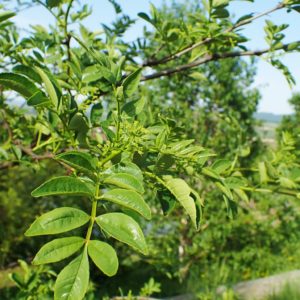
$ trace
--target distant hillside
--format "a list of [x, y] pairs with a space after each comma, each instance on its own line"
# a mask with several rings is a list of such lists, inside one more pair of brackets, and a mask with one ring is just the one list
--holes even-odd
[[255, 113], [255, 118], [262, 121], [270, 123], [280, 123], [284, 115], [278, 115], [271, 113], [267, 113], [262, 112], [258, 113]]

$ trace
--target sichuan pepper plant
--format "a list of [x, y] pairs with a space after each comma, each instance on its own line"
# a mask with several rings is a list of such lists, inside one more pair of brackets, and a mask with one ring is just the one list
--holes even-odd
[[[125, 14], [115, 1], [111, 1], [117, 13], [117, 20], [110, 25], [103, 25], [104, 33], [92, 32], [80, 23], [92, 13], [89, 6], [70, 0], [19, 2], [24, 5], [42, 5], [57, 21], [49, 30], [41, 26], [32, 26], [32, 34], [22, 39], [12, 22], [14, 13], [4, 10], [0, 13], [1, 69], [0, 79], [2, 128], [1, 143], [2, 169], [18, 164], [33, 165], [44, 159], [53, 159], [66, 168], [66, 175], [50, 178], [32, 192], [32, 197], [63, 196], [78, 196], [79, 201], [84, 197], [90, 199], [90, 212], [71, 207], [59, 207], [38, 217], [24, 234], [29, 237], [62, 234], [82, 226], [84, 235], [55, 238], [40, 249], [33, 260], [34, 265], [53, 263], [74, 256], [56, 278], [54, 299], [82, 299], [87, 291], [90, 276], [89, 265], [91, 261], [107, 276], [116, 275], [118, 268], [118, 255], [110, 243], [111, 238], [126, 244], [146, 256], [148, 252], [146, 240], [140, 224], [150, 224], [152, 213], [158, 213], [153, 196], [160, 203], [162, 212], [167, 216], [179, 205], [183, 207], [195, 230], [201, 229], [201, 218], [205, 200], [202, 182], [209, 183], [221, 192], [231, 217], [236, 212], [240, 202], [247, 201], [250, 192], [270, 193], [275, 192], [299, 197], [298, 177], [293, 177], [293, 169], [299, 167], [295, 159], [293, 142], [288, 135], [284, 136], [283, 149], [273, 152], [249, 170], [239, 169], [239, 159], [248, 155], [247, 149], [237, 149], [232, 160], [218, 159], [217, 155], [199, 145], [194, 139], [188, 139], [170, 115], [158, 114], [154, 119], [151, 98], [151, 85], [143, 82], [180, 73], [194, 72], [198, 66], [214, 61], [245, 56], [263, 56], [273, 65], [283, 71], [289, 83], [293, 84], [294, 79], [278, 58], [284, 53], [300, 51], [300, 42], [283, 43], [285, 25], [276, 25], [267, 20], [265, 30], [268, 47], [260, 50], [247, 50], [243, 44], [247, 39], [240, 33], [240, 29], [258, 19], [278, 10], [299, 11], [299, 1], [286, 0], [265, 12], [243, 16], [236, 22], [231, 21], [228, 9], [229, 0], [214, 0], [204, 1], [195, 12], [193, 23], [185, 22], [184, 17], [176, 19], [164, 17], [155, 7], [151, 5], [151, 16], [140, 12], [139, 17], [153, 26], [154, 34], [151, 45], [147, 43], [147, 37], [128, 44], [123, 38], [125, 32], [135, 21]], [[14, 111], [9, 103], [15, 97], [26, 100], [26, 106], [33, 110], [27, 118], [19, 111]]]

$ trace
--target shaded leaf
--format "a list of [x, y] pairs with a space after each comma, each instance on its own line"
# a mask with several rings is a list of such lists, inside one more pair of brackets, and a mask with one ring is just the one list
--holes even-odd
[[14, 17], [16, 14], [14, 12], [8, 11], [3, 11], [5, 12], [0, 12], [0, 22], [3, 22], [9, 19], [10, 18]]
[[51, 103], [51, 101], [45, 96], [43, 92], [39, 91], [38, 91], [29, 98], [28, 99], [27, 104], [30, 106], [40, 107], [44, 107], [50, 105]]
[[41, 78], [34, 69], [28, 66], [22, 65], [18, 65], [14, 67], [13, 70], [16, 73], [18, 73], [27, 77], [33, 81], [38, 83], [41, 84], [42, 82]]
[[127, 77], [124, 80], [122, 86], [123, 86], [123, 90], [125, 97], [129, 97], [137, 90], [140, 80], [142, 69], [138, 69], [132, 73]]
[[128, 115], [130, 117], [134, 117], [141, 113], [142, 112], [145, 105], [145, 99], [146, 98], [142, 97], [138, 100], [135, 100], [128, 102], [122, 107], [122, 111]]
[[92, 106], [90, 118], [91, 122], [94, 126], [100, 125], [102, 115], [104, 110], [102, 104], [100, 103], [98, 103]]
[[157, 191], [157, 196], [160, 202], [164, 215], [168, 215], [172, 212], [175, 207], [177, 202], [173, 195], [167, 190], [168, 191], [165, 190], [161, 191]]
[[63, 162], [81, 172], [94, 175], [92, 176], [95, 177], [94, 173], [96, 170], [96, 162], [94, 158], [88, 153], [80, 151], [67, 151], [69, 152], [62, 153], [56, 156], [56, 160], [57, 159]]
[[0, 76], [0, 84], [4, 86], [4, 87], [15, 91], [27, 98], [29, 98], [33, 95], [39, 91], [38, 89], [33, 82], [24, 76], [19, 74], [11, 73], [1, 73]]

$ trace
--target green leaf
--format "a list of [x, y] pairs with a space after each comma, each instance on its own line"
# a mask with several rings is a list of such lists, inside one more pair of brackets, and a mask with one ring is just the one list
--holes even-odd
[[95, 126], [96, 126], [100, 124], [102, 115], [104, 110], [103, 105], [100, 103], [96, 103], [98, 104], [93, 105], [91, 111], [90, 119], [92, 124]]
[[112, 189], [114, 190], [110, 190], [100, 197], [103, 199], [120, 205], [133, 210], [137, 212], [141, 215], [147, 219], [151, 219], [151, 211], [149, 207], [141, 195], [134, 191], [122, 189]]
[[229, 177], [224, 180], [225, 184], [231, 189], [233, 189], [247, 186], [247, 180], [242, 177], [238, 177], [232, 176], [233, 177]]
[[78, 132], [84, 133], [88, 131], [89, 130], [89, 126], [86, 118], [83, 114], [78, 112], [78, 113], [75, 114], [70, 121], [69, 126], [70, 129], [75, 131]]
[[69, 152], [62, 153], [56, 156], [56, 160], [57, 159], [61, 161], [79, 171], [88, 174], [92, 174], [94, 178], [95, 177], [94, 173], [96, 170], [96, 162], [94, 158], [88, 153], [80, 151], [67, 151]]
[[142, 194], [143, 192], [144, 194], [144, 188], [142, 183], [139, 179], [132, 175], [127, 173], [116, 173], [111, 175], [104, 180], [104, 183], [109, 184], [110, 184], [126, 189], [128, 189], [136, 191]]
[[249, 200], [248, 196], [244, 190], [236, 188], [233, 189], [233, 190], [238, 197], [243, 201], [247, 202], [248, 204]]
[[61, 207], [63, 208], [58, 208], [46, 213], [39, 217], [31, 224], [30, 228], [26, 231], [25, 235], [28, 236], [48, 235], [56, 234], [69, 231], [84, 225], [90, 220], [90, 216], [81, 210], [69, 207]]
[[146, 13], [142, 12], [140, 12], [139, 14], [138, 12], [138, 16], [148, 22], [152, 24], [153, 24], [151, 19]]
[[252, 18], [254, 14], [252, 13], [244, 15], [237, 20], [236, 23], [237, 24], [243, 21], [245, 21]]
[[114, 84], [116, 83], [116, 79], [113, 73], [109, 68], [102, 66], [98, 66], [96, 67], [100, 70], [101, 74], [109, 83]]
[[299, 13], [300, 13], [300, 5], [297, 5], [290, 7], [295, 11]]
[[221, 174], [225, 172], [232, 166], [232, 162], [228, 160], [222, 159], [215, 161], [211, 167], [212, 170], [218, 174]]
[[148, 251], [144, 236], [142, 231], [140, 227], [136, 221], [130, 217], [122, 213], [109, 213], [97, 217], [96, 220], [97, 223], [100, 227], [103, 230], [114, 238], [136, 249], [145, 255], [147, 255]]
[[22, 65], [18, 65], [13, 68], [13, 70], [14, 72], [25, 76], [32, 80], [32, 81], [36, 82], [40, 84], [42, 83], [41, 78], [34, 69], [28, 66]]
[[169, 215], [173, 210], [175, 207], [177, 202], [173, 195], [168, 190], [164, 190], [162, 191], [157, 191], [157, 197], [160, 202], [161, 206], [162, 209], [165, 216]]
[[124, 112], [127, 116], [131, 117], [134, 117], [140, 114], [143, 110], [146, 102], [144, 97], [142, 97], [138, 100], [134, 100], [126, 103], [125, 104], [122, 108], [122, 112]]
[[84, 83], [90, 84], [89, 83], [97, 81], [101, 79], [102, 78], [103, 78], [102, 72], [98, 71], [97, 71], [93, 73], [86, 73], [83, 78], [82, 81]]
[[190, 217], [196, 229], [199, 229], [197, 209], [195, 202], [195, 200], [191, 196], [194, 192], [188, 185], [185, 181], [179, 178], [173, 178], [169, 176], [164, 176], [165, 187], [172, 193], [177, 200], [184, 208]]
[[118, 258], [116, 253], [114, 249], [108, 244], [100, 241], [94, 240], [90, 240], [88, 244], [88, 253], [91, 258], [95, 264], [102, 272], [108, 276], [114, 276], [117, 272], [119, 263], [118, 262]]
[[50, 100], [45, 96], [43, 92], [39, 91], [38, 91], [29, 98], [28, 99], [27, 104], [30, 106], [41, 107], [45, 107], [51, 104]]
[[156, 166], [157, 170], [162, 171], [163, 171], [170, 168], [171, 167], [175, 164], [175, 160], [173, 155], [169, 154], [163, 154], [159, 156], [158, 157], [158, 161], [157, 159]]
[[56, 7], [60, 5], [61, 2], [62, 4], [62, 0], [46, 0], [46, 3], [48, 7], [52, 8]]
[[115, 10], [116, 14], [118, 14], [122, 12], [122, 8], [121, 7], [117, 2], [118, 1], [112, 0], [108, 0], [113, 6]]
[[123, 84], [122, 84], [125, 97], [129, 97], [137, 90], [140, 80], [142, 69], [140, 68], [135, 71], [127, 77], [124, 79]]
[[234, 200], [229, 199], [225, 196], [223, 194], [223, 198], [227, 209], [227, 213], [230, 219], [232, 219], [236, 216], [238, 212], [238, 208], [236, 202], [232, 201]]
[[265, 164], [266, 169], [267, 173], [267, 175], [271, 177], [273, 179], [277, 179], [279, 175], [277, 170], [272, 165], [269, 161], [266, 161]]
[[32, 263], [36, 265], [57, 262], [66, 258], [70, 256], [76, 252], [84, 245], [85, 241], [82, 237], [67, 237], [63, 238], [56, 239], [44, 245], [39, 251], [36, 255]]
[[54, 300], [79, 300], [83, 299], [88, 287], [89, 279], [89, 265], [87, 252], [87, 248], [85, 248], [81, 255], [80, 255], [72, 261], [62, 270], [58, 276], [55, 284], [54, 295]]
[[66, 176], [62, 176], [60, 177], [56, 177], [49, 180], [44, 183], [34, 190], [31, 194], [34, 197], [40, 197], [52, 195], [69, 195], [82, 196], [93, 197], [94, 193], [93, 189], [82, 180], [78, 178]]
[[5, 21], [9, 19], [10, 18], [14, 17], [16, 14], [14, 12], [8, 11], [3, 11], [5, 12], [0, 12], [0, 23]]
[[228, 5], [229, 4], [229, 0], [213, 0], [213, 7], [223, 7]]
[[45, 89], [49, 96], [51, 100], [54, 107], [57, 107], [58, 105], [58, 101], [59, 101], [57, 96], [56, 91], [51, 81], [48, 76], [41, 68], [37, 67], [35, 67], [35, 71], [38, 73], [42, 80], [45, 86]]
[[24, 278], [18, 273], [11, 273], [13, 274], [9, 274], [9, 278], [21, 289], [23, 289], [27, 286], [26, 285], [24, 282]]
[[267, 172], [267, 169], [265, 163], [266, 162], [259, 162], [258, 165], [258, 169], [260, 178], [260, 182], [262, 183], [266, 183], [270, 180], [269, 179]]
[[212, 14], [213, 17], [218, 18], [228, 18], [230, 15], [228, 10], [221, 7], [216, 9], [215, 9]]
[[285, 187], [289, 189], [296, 189], [297, 187], [296, 183], [292, 180], [290, 178], [284, 177], [279, 177], [279, 182], [282, 187]]
[[143, 175], [141, 169], [135, 164], [129, 161], [121, 161], [121, 162], [113, 166], [109, 171], [111, 171], [115, 173], [127, 173], [132, 175], [138, 179], [139, 181], [143, 182]]
[[202, 167], [202, 173], [207, 176], [211, 177], [211, 178], [219, 180], [221, 179], [219, 175], [219, 173], [218, 175], [215, 171], [208, 167], [204, 167], [203, 169]]
[[193, 143], [194, 143], [194, 139], [189, 139], [191, 140], [183, 140], [178, 142], [174, 142], [169, 144], [168, 147], [171, 148], [173, 153], [180, 152], [182, 150], [183, 150]]
[[4, 86], [4, 87], [15, 91], [27, 98], [29, 98], [37, 92], [39, 91], [38, 89], [33, 82], [24, 76], [20, 75], [21, 74], [9, 73], [1, 73], [0, 76], [0, 84]]
[[[168, 132], [167, 128], [163, 128], [157, 136], [155, 140], [155, 146], [159, 149], [161, 149], [166, 143], [167, 138], [168, 136]], [[172, 152], [174, 153], [175, 152], [172, 148]]]
[[216, 185], [220, 190], [228, 199], [232, 201], [233, 200], [233, 196], [231, 191], [229, 187], [224, 183], [223, 184], [219, 182], [214, 183], [216, 184]]

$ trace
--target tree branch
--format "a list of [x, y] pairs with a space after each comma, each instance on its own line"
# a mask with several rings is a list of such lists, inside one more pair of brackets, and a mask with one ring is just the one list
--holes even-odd
[[[234, 51], [230, 52], [220, 53], [209, 54], [205, 56], [190, 63], [171, 68], [153, 73], [149, 75], [146, 75], [142, 77], [141, 81], [145, 81], [166, 76], [169, 76], [173, 74], [177, 73], [193, 68], [211, 61], [215, 61], [223, 59], [238, 57], [249, 56], [260, 56], [271, 51], [273, 49], [268, 48], [267, 49], [252, 51]], [[276, 51], [281, 50], [287, 50], [290, 45], [296, 43], [294, 42], [292, 43], [285, 44], [275, 49]], [[300, 42], [300, 41], [295, 42], [298, 43]]]
[[205, 39], [200, 41], [185, 48], [178, 52], [171, 55], [158, 60], [153, 60], [147, 61], [142, 64], [142, 67], [147, 67], [155, 66], [169, 62], [169, 61], [177, 59], [196, 48], [207, 44], [215, 40], [218, 36], [231, 32], [236, 29], [264, 16], [286, 7], [286, 4], [285, 4], [281, 2], [276, 6], [275, 7], [257, 15], [241, 21], [239, 22], [227, 29], [219, 35], [217, 36], [205, 38]]

